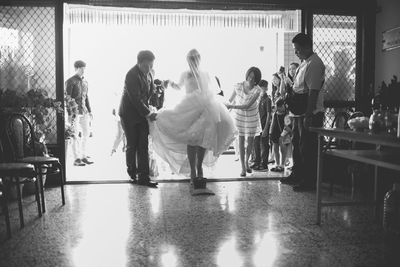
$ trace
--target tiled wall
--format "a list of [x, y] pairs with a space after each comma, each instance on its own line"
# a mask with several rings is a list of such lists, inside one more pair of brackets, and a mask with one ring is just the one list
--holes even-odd
[[298, 33], [296, 32], [288, 32], [284, 33], [284, 65], [287, 72], [288, 67], [290, 63], [295, 62], [300, 63], [299, 59], [298, 58], [294, 53], [294, 50], [292, 44], [292, 38]]

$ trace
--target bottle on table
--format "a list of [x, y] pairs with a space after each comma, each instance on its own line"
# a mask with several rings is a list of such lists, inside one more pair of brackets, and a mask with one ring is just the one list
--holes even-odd
[[378, 133], [382, 130], [383, 126], [383, 120], [382, 115], [381, 108], [379, 109], [374, 109], [373, 112], [370, 117], [369, 122], [369, 129], [374, 133]]
[[398, 109], [397, 124], [397, 138], [400, 138], [400, 106]]
[[383, 227], [386, 235], [394, 235], [396, 236], [400, 234], [400, 183], [394, 183], [393, 188], [389, 190], [386, 194], [384, 198], [383, 221]]
[[392, 120], [391, 113], [389, 107], [385, 107], [382, 111], [383, 127], [384, 131], [390, 133], [392, 129]]

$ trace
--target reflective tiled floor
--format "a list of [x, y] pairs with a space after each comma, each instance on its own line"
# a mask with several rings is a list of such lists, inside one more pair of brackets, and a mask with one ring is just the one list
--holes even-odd
[[323, 225], [315, 226], [315, 193], [294, 193], [290, 187], [273, 180], [260, 181], [209, 183], [209, 187], [215, 192], [216, 196], [190, 196], [187, 183], [161, 183], [157, 189], [125, 184], [66, 185], [67, 204], [62, 207], [58, 188], [47, 189], [48, 212], [41, 218], [37, 218], [35, 202], [32, 197], [24, 198], [26, 227], [19, 230], [17, 208], [13, 202], [12, 211], [13, 238], [5, 241], [5, 231], [2, 217], [0, 232], [0, 266], [189, 266], [387, 266], [400, 258], [395, 248], [384, 244], [381, 227], [373, 218], [372, 209], [367, 207], [337, 208], [325, 209], [323, 213]]
[[[126, 181], [130, 179], [126, 171], [125, 164], [125, 155], [120, 151], [111, 156], [104, 150], [96, 150], [96, 153], [91, 156], [95, 164], [83, 166], [74, 166], [71, 152], [67, 160], [67, 181], [70, 182], [93, 181]], [[241, 171], [241, 166], [235, 155], [229, 154], [224, 154], [218, 159], [218, 163], [213, 170], [204, 169], [207, 178], [225, 180], [235, 179], [236, 180], [241, 179], [240, 175]], [[159, 181], [188, 179], [187, 177], [179, 175], [172, 174], [166, 163], [158, 159], [157, 163], [159, 175], [153, 178]], [[274, 178], [288, 176], [289, 171], [287, 170], [283, 173], [268, 171], [255, 171], [251, 174], [247, 174], [247, 178]], [[270, 164], [270, 169], [276, 165]]]

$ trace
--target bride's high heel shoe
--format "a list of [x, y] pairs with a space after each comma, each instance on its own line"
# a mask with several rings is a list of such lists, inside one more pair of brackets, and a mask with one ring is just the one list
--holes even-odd
[[242, 172], [240, 174], [241, 177], [246, 177], [246, 171], [242, 170]]

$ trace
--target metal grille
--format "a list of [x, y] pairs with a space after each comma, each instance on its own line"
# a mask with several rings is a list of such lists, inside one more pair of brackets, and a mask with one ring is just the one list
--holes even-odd
[[339, 111], [347, 110], [346, 106], [350, 107], [354, 105], [355, 97], [356, 63], [357, 22], [357, 16], [325, 15], [317, 14], [313, 16], [313, 34], [314, 50], [322, 59], [326, 67], [324, 89], [324, 100], [327, 107], [326, 112], [325, 127], [330, 127], [335, 115]]
[[53, 144], [57, 143], [57, 136], [55, 100], [56, 96], [55, 61], [55, 11], [54, 7], [16, 7], [0, 6], [0, 74], [1, 106], [5, 107], [18, 111], [24, 111], [30, 118], [38, 134], [42, 133], [42, 136], [47, 143]]

